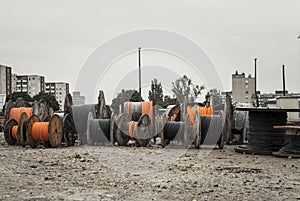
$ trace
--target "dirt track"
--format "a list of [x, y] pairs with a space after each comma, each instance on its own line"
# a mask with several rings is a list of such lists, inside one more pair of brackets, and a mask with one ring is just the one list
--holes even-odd
[[202, 151], [191, 149], [187, 151], [183, 149], [163, 149], [155, 147], [148, 148], [112, 147], [87, 147], [81, 146], [53, 149], [35, 149], [12, 146], [7, 146], [3, 138], [3, 133], [0, 133], [0, 155], [1, 163], [0, 167], [1, 177], [0, 200], [300, 200], [300, 159], [293, 159], [277, 158], [270, 156], [262, 156], [238, 154], [233, 151], [234, 146], [226, 146], [224, 150], [201, 149]]

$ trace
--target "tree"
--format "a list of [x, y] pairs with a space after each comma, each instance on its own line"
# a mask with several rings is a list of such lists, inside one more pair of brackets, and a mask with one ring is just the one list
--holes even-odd
[[194, 102], [198, 95], [200, 95], [202, 90], [204, 89], [204, 85], [198, 86], [200, 85], [194, 85], [190, 79], [185, 75], [184, 76], [179, 78], [174, 82], [172, 82], [172, 91], [176, 97], [179, 102], [183, 102], [185, 98], [186, 98], [188, 102]]
[[175, 105], [179, 104], [178, 100], [175, 98], [171, 98], [171, 97], [167, 95], [165, 96], [164, 97], [163, 103], [162, 107], [165, 108], [166, 108], [170, 105]]
[[[25, 100], [23, 101], [32, 102], [32, 98], [25, 92], [13, 92], [11, 96], [12, 101], [15, 102], [17, 98], [22, 98]], [[6, 103], [9, 99], [10, 101], [10, 96], [7, 96], [6, 99]]]
[[59, 109], [59, 104], [56, 99], [54, 95], [49, 93], [41, 92], [40, 93], [34, 96], [33, 99], [33, 100], [37, 100], [38, 101], [42, 99], [47, 102], [48, 106], [53, 108], [54, 111], [58, 111]]
[[158, 83], [157, 79], [155, 79], [151, 81], [151, 90], [149, 90], [148, 95], [148, 97], [149, 101], [153, 101], [154, 105], [160, 105], [162, 108], [164, 104], [163, 101], [163, 91], [162, 87], [161, 82]]
[[141, 99], [141, 97], [138, 91], [134, 90], [124, 90], [123, 88], [121, 92], [117, 94], [117, 97], [112, 100], [111, 108], [112, 108], [114, 113], [117, 114], [121, 112], [120, 110], [119, 112], [119, 106], [121, 105], [122, 109], [124, 105], [124, 102], [129, 102], [127, 101], [135, 102], [139, 102]]
[[139, 92], [135, 90], [134, 90], [132, 95], [131, 96], [130, 101], [133, 102], [140, 102], [144, 101], [141, 96]]

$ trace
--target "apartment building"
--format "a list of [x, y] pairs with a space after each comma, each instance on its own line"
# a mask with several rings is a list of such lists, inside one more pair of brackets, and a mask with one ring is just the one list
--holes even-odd
[[69, 93], [69, 83], [61, 82], [46, 82], [45, 86], [45, 91], [46, 93], [50, 93], [54, 95], [59, 104], [59, 108], [62, 112], [64, 109], [64, 103], [66, 95]]

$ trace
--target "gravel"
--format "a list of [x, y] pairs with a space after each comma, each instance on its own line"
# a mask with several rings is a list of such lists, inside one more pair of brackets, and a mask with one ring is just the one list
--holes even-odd
[[222, 150], [205, 148], [200, 151], [192, 148], [188, 150], [182, 148], [164, 149], [157, 147], [140, 148], [128, 147], [109, 147], [81, 146], [39, 149], [24, 148], [17, 146], [7, 146], [3, 138], [3, 133], [0, 133], [0, 176], [1, 182], [0, 187], [0, 200], [188, 200], [192, 201], [207, 200], [300, 200], [300, 159], [278, 158], [271, 156], [245, 155], [233, 152], [234, 146], [227, 146]]

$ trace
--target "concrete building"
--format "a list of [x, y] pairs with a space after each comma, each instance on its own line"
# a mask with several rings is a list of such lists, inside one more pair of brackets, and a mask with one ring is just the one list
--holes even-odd
[[[300, 107], [300, 96], [281, 96], [277, 98], [277, 107], [279, 107], [285, 109], [299, 109]], [[300, 122], [300, 113], [298, 112], [288, 112], [288, 121], [296, 122]]]
[[232, 76], [232, 98], [234, 102], [245, 103], [250, 103], [252, 95], [255, 94], [255, 78], [250, 76], [249, 74], [246, 78], [245, 73], [243, 73], [239, 74], [237, 70], [234, 75], [233, 73]]
[[31, 96], [32, 97], [40, 93], [45, 91], [45, 79], [43, 76], [37, 75], [18, 75], [14, 74], [12, 77], [13, 83], [13, 91], [16, 92], [24, 92]]
[[73, 93], [72, 102], [73, 100], [73, 105], [81, 105], [85, 104], [85, 96], [81, 96], [79, 91], [74, 91]]
[[11, 94], [12, 92], [12, 80], [11, 67], [6, 66], [2, 65], [0, 65], [0, 94], [3, 94], [7, 96]]
[[50, 93], [54, 95], [59, 104], [59, 110], [62, 111], [64, 110], [64, 103], [66, 95], [69, 93], [69, 83], [61, 82], [46, 82], [45, 87], [46, 85], [45, 91], [46, 93]]

